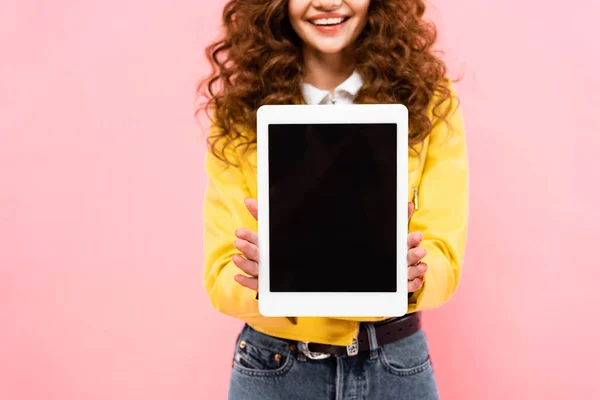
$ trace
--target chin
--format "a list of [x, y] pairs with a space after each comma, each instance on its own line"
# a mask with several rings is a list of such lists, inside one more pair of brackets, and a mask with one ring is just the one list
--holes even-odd
[[318, 51], [325, 54], [336, 54], [342, 52], [342, 51], [345, 47], [343, 46], [339, 46], [341, 47], [333, 47], [317, 48]]
[[321, 53], [328, 54], [336, 54], [342, 52], [348, 45], [347, 43], [335, 44], [326, 45], [322, 43], [318, 43], [320, 44], [316, 46], [310, 46], [312, 47], [316, 50]]

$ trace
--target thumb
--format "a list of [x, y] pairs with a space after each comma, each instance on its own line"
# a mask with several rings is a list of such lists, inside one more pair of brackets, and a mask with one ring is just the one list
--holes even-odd
[[248, 197], [244, 199], [245, 206], [254, 218], [256, 220], [258, 220], [258, 207], [257, 200], [256, 200], [252, 198]]
[[410, 219], [414, 211], [415, 207], [413, 203], [412, 202], [408, 202], [408, 219]]

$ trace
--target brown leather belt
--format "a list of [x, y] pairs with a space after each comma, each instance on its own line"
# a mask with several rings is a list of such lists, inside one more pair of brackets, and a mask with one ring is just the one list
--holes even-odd
[[[421, 318], [420, 311], [401, 317], [374, 323], [377, 342], [378, 347], [394, 342], [417, 332], [421, 327]], [[309, 342], [310, 343], [302, 342], [306, 344], [302, 352], [310, 358], [318, 359], [327, 357], [333, 355], [349, 355], [349, 347], [344, 346], [332, 345]], [[369, 338], [366, 330], [362, 323], [356, 341], [358, 352], [370, 350]]]

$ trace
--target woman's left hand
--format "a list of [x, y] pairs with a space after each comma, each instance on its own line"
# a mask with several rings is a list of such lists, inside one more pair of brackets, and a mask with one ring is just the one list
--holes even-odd
[[[408, 234], [408, 251], [407, 255], [408, 275], [408, 292], [411, 293], [417, 291], [423, 284], [423, 277], [426, 272], [428, 267], [426, 263], [420, 261], [425, 257], [427, 253], [425, 249], [421, 247], [419, 247], [423, 239], [423, 234], [420, 232], [413, 232]], [[408, 218], [410, 219], [414, 210], [414, 204], [409, 201], [408, 208]]]

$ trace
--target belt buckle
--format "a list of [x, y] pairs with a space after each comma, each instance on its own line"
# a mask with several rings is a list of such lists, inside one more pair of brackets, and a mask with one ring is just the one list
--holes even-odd
[[358, 346], [358, 342], [357, 337], [354, 337], [352, 342], [351, 345], [347, 346], [346, 348], [348, 356], [354, 356], [358, 354], [358, 350], [359, 350]]
[[313, 352], [308, 349], [308, 344], [309, 346], [310, 342], [300, 341], [299, 343], [298, 341], [300, 351], [307, 357], [310, 359], [315, 360], [320, 360], [329, 358], [332, 354], [325, 353]]

